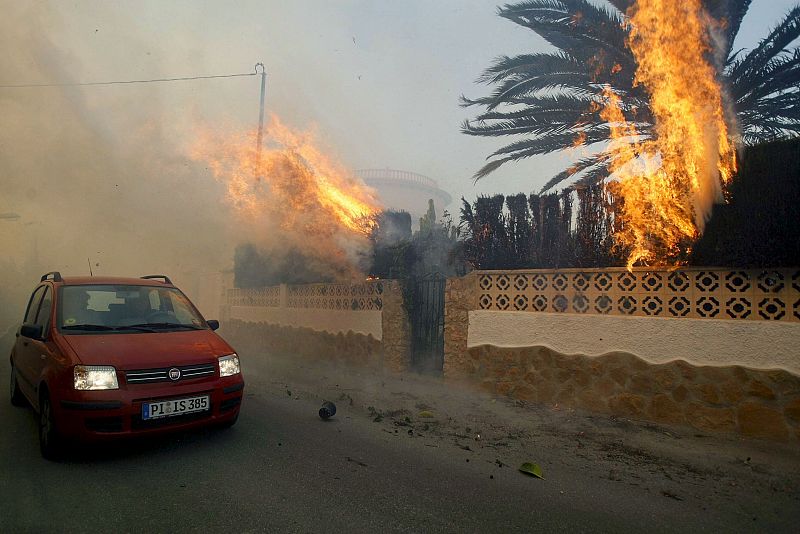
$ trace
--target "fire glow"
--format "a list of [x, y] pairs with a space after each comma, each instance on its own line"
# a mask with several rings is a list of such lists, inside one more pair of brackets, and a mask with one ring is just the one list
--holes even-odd
[[653, 139], [643, 139], [635, 125], [626, 121], [617, 96], [609, 89], [604, 90], [602, 116], [610, 125], [610, 143], [607, 149], [611, 157], [612, 180], [608, 187], [623, 199], [617, 243], [629, 250], [628, 267], [638, 264], [677, 264], [682, 262], [692, 243], [703, 230], [714, 203], [723, 201], [722, 190], [736, 170], [736, 153], [724, 111], [722, 90], [710, 61], [713, 57], [712, 29], [715, 23], [704, 11], [699, 0], [638, 0], [628, 11], [631, 32], [628, 45], [639, 64], [634, 81], [647, 89], [655, 122]]
[[227, 199], [239, 221], [257, 234], [254, 239], [267, 248], [294, 246], [330, 265], [335, 272], [356, 276], [357, 256], [366, 246], [381, 206], [372, 190], [351, 172], [320, 149], [312, 131], [295, 132], [273, 116], [265, 131], [265, 147], [259, 154], [255, 132], [224, 135], [214, 131], [202, 132], [191, 150], [192, 159], [204, 162], [218, 180], [226, 185]]

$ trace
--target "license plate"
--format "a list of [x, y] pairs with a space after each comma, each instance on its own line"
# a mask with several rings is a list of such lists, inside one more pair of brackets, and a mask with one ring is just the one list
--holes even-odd
[[208, 411], [210, 407], [210, 397], [207, 395], [203, 396], [167, 400], [163, 401], [146, 403], [142, 403], [142, 419], [147, 420], [178, 415], [196, 412]]

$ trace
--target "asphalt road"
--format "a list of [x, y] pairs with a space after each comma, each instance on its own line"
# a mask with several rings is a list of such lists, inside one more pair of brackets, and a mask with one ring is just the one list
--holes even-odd
[[[298, 399], [272, 387], [256, 373], [249, 379], [239, 423], [232, 429], [194, 432], [143, 443], [137, 442], [84, 451], [61, 464], [45, 461], [39, 455], [34, 414], [30, 408], [13, 408], [5, 398], [0, 406], [0, 522], [1, 532], [180, 532], [184, 531], [365, 532], [411, 532], [434, 531], [464, 532], [633, 531], [748, 531], [765, 528], [765, 524], [746, 523], [721, 511], [707, 510], [609, 480], [586, 476], [580, 469], [563, 469], [545, 480], [527, 477], [514, 470], [469, 460], [470, 453], [452, 446], [436, 447], [400, 432], [395, 435], [346, 404], [328, 423], [317, 418], [318, 399]], [[6, 389], [8, 368], [0, 365], [0, 380]]]

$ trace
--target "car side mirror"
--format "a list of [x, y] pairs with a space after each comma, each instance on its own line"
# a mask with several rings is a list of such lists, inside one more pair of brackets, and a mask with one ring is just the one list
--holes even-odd
[[42, 325], [34, 324], [23, 324], [20, 329], [20, 335], [32, 339], [38, 340], [42, 339], [43, 329]]
[[218, 320], [208, 320], [207, 323], [213, 332], [214, 331], [218, 329], [220, 325]]

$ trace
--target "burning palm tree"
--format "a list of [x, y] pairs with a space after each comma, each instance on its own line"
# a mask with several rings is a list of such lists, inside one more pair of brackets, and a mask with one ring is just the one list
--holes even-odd
[[[619, 121], [624, 120], [628, 126], [623, 137], [633, 143], [645, 143], [658, 137], [657, 118], [654, 113], [652, 87], [638, 75], [643, 59], [630, 44], [635, 37], [637, 8], [643, 24], [648, 14], [642, 4], [657, 4], [661, 2], [626, 0], [608, 0], [611, 5], [604, 7], [586, 0], [528, 0], [498, 9], [500, 16], [534, 31], [559, 50], [554, 53], [538, 53], [498, 58], [479, 79], [497, 87], [491, 95], [474, 100], [463, 98], [463, 105], [484, 107], [485, 111], [463, 125], [463, 133], [479, 136], [522, 136], [520, 140], [506, 145], [489, 156], [489, 162], [475, 174], [476, 180], [484, 177], [505, 163], [569, 148], [606, 142], [619, 133]], [[733, 43], [752, 0], [697, 0], [698, 16], [707, 29], [707, 47], [703, 52], [721, 89], [722, 107], [730, 137], [737, 130], [745, 145], [800, 134], [800, 48], [788, 48], [800, 35], [800, 5], [791, 9], [780, 23], [752, 50], [733, 50]], [[567, 180], [588, 183], [602, 181], [621, 166], [615, 151], [600, 150], [583, 158], [550, 180], [544, 187], [543, 192]], [[671, 2], [671, 7], [679, 9], [694, 2]], [[682, 20], [657, 22], [680, 25]]]
[[751, 0], [608, 0], [613, 6], [602, 7], [586, 0], [528, 0], [501, 8], [500, 15], [535, 31], [561, 51], [554, 54], [532, 54], [500, 59], [484, 73], [482, 80], [499, 85], [491, 97], [465, 101], [465, 105], [484, 105], [488, 110], [463, 126], [466, 133], [474, 135], [521, 135], [525, 138], [499, 149], [476, 175], [479, 179], [505, 163], [574, 146], [594, 145], [597, 149], [546, 183], [544, 191], [568, 179], [589, 184], [605, 180], [607, 193], [619, 200], [615, 218], [615, 245], [628, 255], [627, 265], [683, 264], [736, 169], [736, 145], [800, 134], [800, 51], [785, 49], [800, 36], [800, 5], [791, 10], [784, 19], [754, 50], [733, 52], [732, 44]]

